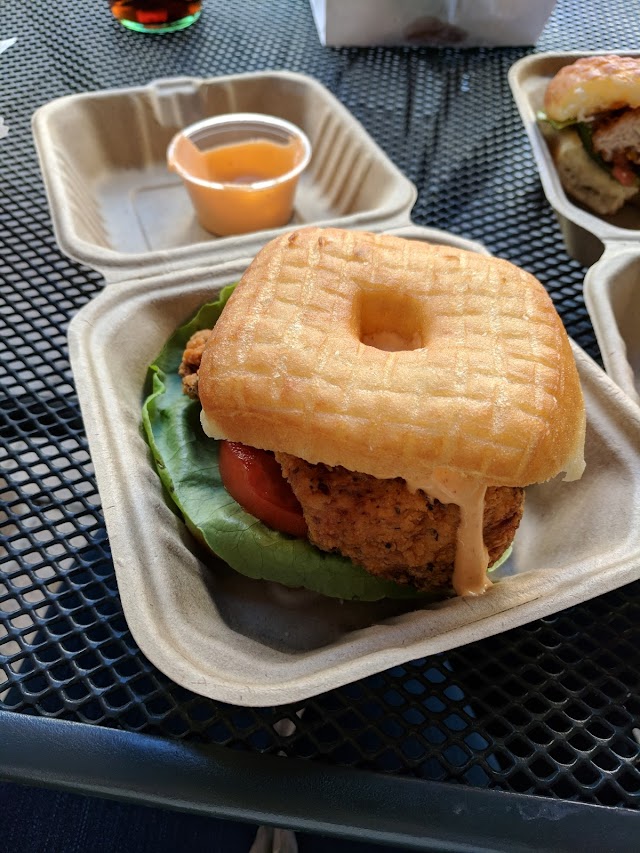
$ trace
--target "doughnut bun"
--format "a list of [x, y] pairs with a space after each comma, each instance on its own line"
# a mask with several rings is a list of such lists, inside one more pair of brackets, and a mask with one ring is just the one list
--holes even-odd
[[558, 122], [578, 120], [583, 121], [589, 117], [601, 112], [628, 107], [633, 108], [640, 107], [640, 57], [635, 57], [612, 55], [595, 55], [581, 58], [559, 70], [547, 86], [544, 99], [544, 108], [548, 118]]
[[205, 348], [198, 377], [203, 429], [213, 438], [223, 438], [384, 479], [400, 477], [418, 489], [440, 468], [493, 485], [520, 486], [545, 481], [563, 471], [572, 479], [582, 475], [585, 416], [580, 385], [569, 339], [546, 291], [534, 277], [506, 261], [456, 249], [386, 235], [310, 227], [282, 235], [265, 246], [250, 265], [224, 309]]

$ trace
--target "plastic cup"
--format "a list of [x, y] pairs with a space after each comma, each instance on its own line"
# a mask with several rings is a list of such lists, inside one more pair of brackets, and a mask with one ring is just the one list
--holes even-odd
[[188, 191], [199, 222], [205, 230], [217, 236], [228, 236], [284, 226], [291, 220], [298, 178], [311, 159], [311, 145], [305, 134], [293, 124], [277, 117], [252, 113], [234, 113], [205, 119], [184, 129], [173, 138], [167, 152], [168, 167], [181, 177]]

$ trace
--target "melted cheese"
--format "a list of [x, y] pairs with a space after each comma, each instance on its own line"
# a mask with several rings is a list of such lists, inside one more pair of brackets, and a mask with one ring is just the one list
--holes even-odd
[[487, 575], [489, 555], [484, 543], [483, 530], [484, 503], [487, 485], [441, 468], [425, 483], [406, 483], [410, 490], [415, 491], [419, 489], [444, 504], [456, 503], [460, 509], [460, 521], [457, 532], [457, 543], [452, 584], [457, 596], [473, 596], [480, 595], [492, 585]]

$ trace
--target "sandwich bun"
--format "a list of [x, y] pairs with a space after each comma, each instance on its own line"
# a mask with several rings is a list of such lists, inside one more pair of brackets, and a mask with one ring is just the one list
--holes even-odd
[[634, 57], [614, 55], [599, 55], [580, 58], [573, 63], [562, 68], [550, 82], [545, 92], [544, 107], [547, 117], [555, 122], [583, 121], [599, 113], [628, 107], [635, 108], [640, 107], [640, 57]]
[[434, 475], [443, 472], [483, 486], [524, 486], [550, 479], [561, 472], [574, 479], [582, 474], [585, 419], [582, 393], [568, 337], [546, 291], [534, 277], [506, 261], [451, 248], [391, 236], [334, 229], [306, 228], [278, 237], [261, 250], [237, 285], [204, 350], [198, 378], [203, 429], [209, 435], [384, 479], [402, 478], [410, 489], [435, 494]]

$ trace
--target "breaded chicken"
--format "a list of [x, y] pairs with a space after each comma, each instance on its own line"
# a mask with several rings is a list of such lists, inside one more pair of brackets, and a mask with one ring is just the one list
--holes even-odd
[[596, 123], [592, 138], [594, 150], [609, 162], [615, 162], [621, 156], [636, 164], [640, 164], [640, 109], [629, 109], [621, 113], [612, 115]]
[[182, 378], [183, 392], [193, 399], [198, 399], [198, 372], [200, 364], [205, 346], [211, 334], [212, 330], [206, 329], [195, 332], [188, 341], [182, 357], [182, 361], [179, 367], [178, 372]]
[[[284, 453], [276, 453], [276, 458], [301, 505], [309, 530], [309, 540], [322, 550], [339, 552], [377, 576], [401, 583], [410, 583], [419, 589], [450, 590], [456, 549], [456, 535], [460, 517], [459, 507], [454, 504], [446, 505], [431, 499], [421, 491], [410, 493], [403, 479], [383, 480], [337, 467], [333, 468], [320, 464], [314, 465]], [[486, 493], [484, 516], [484, 540], [492, 565], [511, 544], [523, 513], [525, 492], [521, 488], [489, 487]]]

